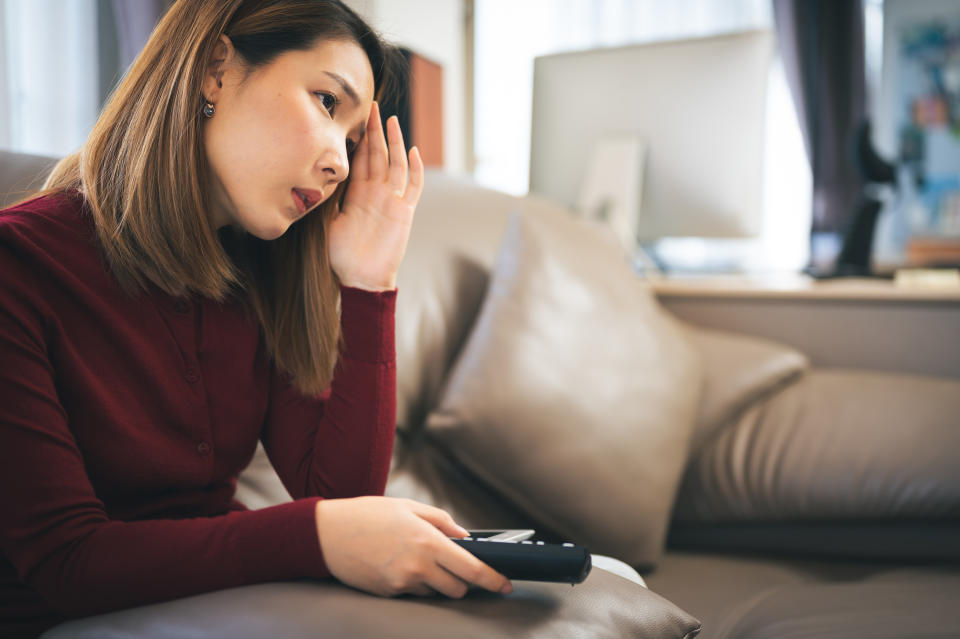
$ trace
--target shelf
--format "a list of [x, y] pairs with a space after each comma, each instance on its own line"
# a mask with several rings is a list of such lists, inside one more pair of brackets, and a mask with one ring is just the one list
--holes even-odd
[[872, 278], [842, 278], [818, 280], [802, 274], [786, 274], [761, 275], [710, 275], [653, 277], [645, 279], [658, 297], [701, 297], [826, 300], [960, 303], [960, 284], [931, 286], [899, 284], [890, 279]]

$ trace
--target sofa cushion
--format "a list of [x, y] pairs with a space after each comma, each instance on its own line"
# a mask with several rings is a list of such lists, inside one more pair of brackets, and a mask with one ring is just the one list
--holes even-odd
[[809, 582], [814, 578], [809, 571], [779, 559], [683, 552], [669, 549], [660, 560], [652, 573], [643, 576], [651, 589], [696, 616], [703, 623], [702, 639], [715, 639], [717, 629], [734, 614], [738, 606], [764, 592], [788, 585]]
[[668, 601], [633, 582], [603, 570], [593, 570], [585, 581], [572, 589], [569, 585], [516, 581], [514, 593], [504, 596], [474, 590], [462, 599], [400, 597], [378, 598], [332, 582], [304, 582], [263, 584], [215, 592], [174, 601], [68, 622], [46, 632], [42, 639], [118, 639], [125, 636], [146, 639], [179, 639], [187, 636], [214, 639], [312, 638], [367, 638], [424, 639], [444, 637], [487, 639], [507, 638], [554, 639], [566, 637], [634, 637], [693, 638], [700, 628], [698, 621]]
[[653, 573], [645, 576], [650, 588], [696, 616], [703, 623], [702, 639], [774, 639], [800, 637], [842, 637], [849, 639], [888, 637], [960, 637], [955, 606], [944, 605], [947, 598], [957, 602], [960, 592], [960, 565], [901, 568], [890, 562], [867, 562], [855, 560], [825, 562], [784, 558], [681, 552], [671, 550], [666, 553]]
[[[910, 531], [910, 523], [935, 529], [938, 522], [955, 530], [960, 522], [960, 430], [956, 421], [960, 411], [960, 380], [913, 375], [858, 371], [814, 369], [783, 389], [747, 409], [735, 424], [724, 429], [692, 460], [681, 489], [675, 512], [677, 523], [690, 527], [711, 524], [766, 525], [772, 551], [780, 538], [770, 531], [771, 524], [816, 523], [825, 552], [832, 551], [829, 522], [860, 525], [858, 536], [850, 536], [849, 553], [920, 558], [916, 553], [937, 553], [936, 547], [896, 542], [918, 537]], [[919, 538], [949, 540], [950, 535], [937, 535], [934, 529]], [[779, 550], [790, 550], [790, 535], [784, 535]], [[896, 536], [894, 528], [904, 528], [908, 532]], [[725, 536], [734, 544], [737, 535]], [[872, 529], [877, 538], [865, 537]]]
[[934, 571], [918, 571], [913, 573], [885, 575], [860, 582], [821, 584], [797, 584], [768, 591], [750, 600], [742, 602], [733, 618], [709, 635], [718, 639], [845, 639], [867, 636], [871, 639], [932, 638], [954, 638], [960, 636], [960, 617], [955, 610], [960, 592], [960, 574], [939, 574]]
[[483, 306], [470, 337], [452, 371], [438, 407], [428, 420], [427, 434], [478, 477], [547, 528], [597, 551], [640, 566], [654, 562], [659, 555], [697, 409], [701, 381], [698, 357], [675, 320], [662, 310], [643, 281], [632, 272], [618, 247], [595, 228], [542, 201], [527, 200], [522, 213], [512, 216]]

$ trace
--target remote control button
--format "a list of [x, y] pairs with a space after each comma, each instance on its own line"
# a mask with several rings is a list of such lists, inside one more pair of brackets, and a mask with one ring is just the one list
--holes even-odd
[[562, 543], [563, 547], [574, 547], [574, 544], [572, 543]]
[[530, 541], [523, 541], [521, 543], [526, 545], [530, 545], [533, 543]]
[[541, 541], [537, 541], [536, 544], [536, 545], [541, 546], [543, 546], [545, 542]]

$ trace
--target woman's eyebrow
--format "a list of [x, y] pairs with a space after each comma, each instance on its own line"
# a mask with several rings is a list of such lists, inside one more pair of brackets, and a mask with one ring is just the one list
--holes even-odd
[[351, 98], [351, 99], [358, 106], [360, 101], [357, 93], [351, 85], [340, 75], [329, 71], [325, 71], [323, 72], [338, 83], [346, 94]]

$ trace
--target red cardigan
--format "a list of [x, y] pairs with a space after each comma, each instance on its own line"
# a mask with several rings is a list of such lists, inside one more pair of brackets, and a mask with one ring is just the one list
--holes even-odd
[[[383, 493], [392, 450], [395, 415], [394, 292], [374, 293], [343, 287], [341, 316], [345, 345], [330, 391], [319, 397], [305, 397], [292, 388], [271, 365], [257, 325], [245, 315], [239, 303], [220, 304], [207, 299], [175, 299], [155, 288], [135, 299], [123, 294], [98, 251], [92, 219], [78, 194], [42, 197], [0, 212], [0, 636], [35, 634], [64, 619], [258, 582], [328, 576], [316, 534], [314, 512], [317, 499]], [[250, 461], [259, 438], [294, 502], [251, 512], [233, 498], [238, 474]]]

